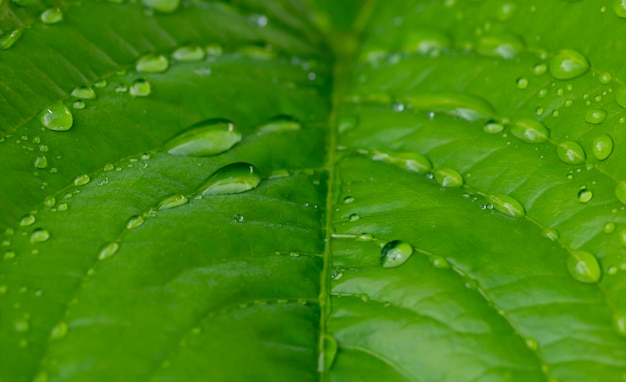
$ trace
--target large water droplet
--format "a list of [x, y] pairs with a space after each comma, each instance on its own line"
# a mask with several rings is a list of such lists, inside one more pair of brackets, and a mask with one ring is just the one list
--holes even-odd
[[99, 253], [98, 258], [98, 259], [103, 260], [111, 257], [115, 255], [119, 249], [120, 247], [119, 243], [115, 242], [111, 242], [103, 247]]
[[186, 46], [177, 49], [172, 53], [172, 57], [177, 60], [183, 62], [190, 62], [199, 61], [204, 59], [206, 55], [204, 49], [199, 46]]
[[602, 161], [608, 158], [611, 154], [613, 150], [614, 144], [612, 138], [608, 135], [604, 134], [595, 138], [592, 145], [592, 152], [595, 158]]
[[605, 110], [601, 109], [591, 109], [593, 110], [588, 110], [585, 117], [586, 122], [594, 124], [600, 124], [605, 121], [607, 116], [607, 112]]
[[158, 205], [158, 209], [161, 210], [169, 209], [177, 207], [188, 203], [188, 198], [185, 196], [181, 194], [177, 194], [164, 198]]
[[381, 161], [389, 163], [411, 172], [420, 173], [425, 173], [431, 170], [432, 168], [431, 162], [424, 156], [418, 153], [411, 152], [407, 153], [390, 153], [374, 152], [371, 158], [376, 161]]
[[150, 54], [140, 58], [137, 62], [136, 67], [137, 72], [145, 72], [156, 73], [165, 72], [169, 66], [169, 62], [167, 58], [163, 55], [156, 55]]
[[588, 203], [593, 197], [593, 192], [590, 190], [586, 188], [581, 188], [583, 189], [580, 189], [577, 195], [578, 199], [581, 203]]
[[20, 38], [22, 34], [22, 30], [20, 29], [16, 29], [9, 33], [5, 32], [1, 37], [0, 35], [0, 49], [6, 50], [13, 46], [16, 41]]
[[251, 164], [245, 163], [234, 163], [226, 166], [215, 172], [200, 189], [203, 195], [221, 195], [241, 193], [248, 191], [257, 187], [261, 180], [259, 175], [255, 168]]
[[622, 0], [613, 0], [613, 7], [614, 11], [617, 16], [622, 18], [626, 18], [626, 1]]
[[84, 86], [82, 87], [78, 87], [73, 90], [71, 94], [73, 96], [80, 99], [94, 99], [96, 98], [96, 94], [94, 90], [93, 89], [89, 87]]
[[46, 24], [52, 24], [57, 23], [63, 20], [63, 15], [62, 11], [58, 8], [49, 8], [42, 13], [40, 17], [41, 21]]
[[508, 33], [504, 33], [496, 35], [486, 36], [480, 39], [477, 45], [476, 50], [481, 54], [492, 57], [500, 57], [506, 59], [512, 59], [525, 49], [525, 44], [521, 37]]
[[60, 322], [51, 330], [50, 337], [53, 340], [59, 340], [63, 338], [67, 335], [69, 329], [67, 323], [64, 322]]
[[130, 88], [130, 94], [135, 97], [145, 97], [151, 94], [151, 83], [143, 79], [138, 79], [133, 82], [133, 83]]
[[462, 175], [455, 170], [448, 168], [444, 168], [442, 169], [438, 169], [434, 171], [434, 175], [435, 179], [441, 186], [450, 188], [454, 188], [463, 186], [464, 182]]
[[30, 237], [30, 241], [33, 243], [41, 243], [46, 241], [49, 239], [50, 235], [48, 231], [44, 229], [38, 228], [33, 231]]
[[510, 127], [510, 131], [512, 135], [526, 143], [541, 143], [546, 142], [549, 138], [549, 130], [540, 122], [535, 120], [529, 119], [524, 119], [516, 122]]
[[321, 337], [323, 351], [320, 353], [318, 361], [318, 372], [322, 373], [330, 370], [335, 360], [337, 354], [338, 348], [338, 344], [335, 338], [329, 334], [325, 334]]
[[88, 184], [90, 181], [91, 180], [89, 175], [85, 174], [83, 174], [74, 179], [73, 184], [76, 186], [82, 186]]
[[381, 264], [383, 268], [395, 268], [400, 266], [404, 264], [411, 256], [414, 252], [413, 247], [408, 243], [403, 241], [397, 240], [389, 242], [382, 248], [380, 255], [381, 259]]
[[73, 116], [71, 112], [67, 107], [62, 104], [54, 104], [43, 110], [40, 116], [40, 120], [44, 127], [50, 130], [57, 131], [66, 131], [72, 128], [73, 122]]
[[211, 119], [199, 123], [195, 125], [189, 130], [174, 138], [165, 145], [167, 152], [174, 155], [197, 156], [203, 156], [216, 155], [225, 152], [231, 148], [242, 139], [242, 135], [234, 126], [232, 122], [222, 119]]
[[443, 51], [450, 48], [452, 44], [452, 42], [449, 36], [443, 32], [434, 30], [417, 30], [419, 31], [414, 31], [408, 34], [404, 43], [403, 49], [407, 52], [419, 52], [417, 53], [433, 56], [437, 56]]
[[513, 217], [521, 217], [525, 216], [525, 210], [521, 203], [513, 198], [509, 196], [501, 194], [496, 194], [488, 197], [490, 202], [496, 210], [506, 215]]
[[301, 124], [295, 119], [291, 117], [287, 116], [278, 116], [263, 125], [259, 127], [258, 132], [261, 134], [292, 131], [297, 131], [301, 129]]
[[626, 181], [621, 181], [617, 183], [615, 190], [615, 194], [618, 199], [621, 203], [626, 204]]
[[568, 141], [560, 144], [557, 148], [557, 153], [559, 158], [564, 162], [568, 164], [580, 164], [584, 163], [586, 159], [586, 155], [584, 149], [577, 143], [572, 141]]
[[142, 0], [143, 4], [146, 6], [159, 12], [168, 13], [174, 12], [178, 8], [180, 4], [181, 0]]
[[602, 272], [597, 258], [592, 254], [586, 251], [580, 250], [570, 253], [567, 262], [567, 267], [569, 272], [574, 279], [583, 283], [592, 284], [599, 282], [602, 275]]
[[550, 60], [550, 73], [557, 79], [564, 80], [573, 79], [586, 73], [590, 69], [590, 64], [588, 60], [584, 55], [577, 51], [569, 49], [562, 49]]

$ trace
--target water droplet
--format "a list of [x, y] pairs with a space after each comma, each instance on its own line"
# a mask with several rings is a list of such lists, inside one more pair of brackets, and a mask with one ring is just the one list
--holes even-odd
[[402, 241], [398, 240], [394, 240], [385, 244], [381, 251], [380, 255], [381, 259], [381, 264], [383, 268], [395, 268], [400, 266], [404, 264], [411, 256], [414, 252], [413, 247], [409, 243]]
[[16, 254], [14, 251], [6, 251], [3, 257], [4, 260], [13, 260], [11, 259], [15, 258]]
[[47, 207], [54, 207], [56, 203], [56, 198], [53, 196], [47, 196], [44, 201], [44, 205]]
[[607, 269], [607, 273], [610, 275], [615, 275], [619, 271], [617, 267], [616, 266], [612, 266]]
[[592, 145], [592, 152], [595, 158], [601, 161], [607, 159], [611, 154], [613, 150], [614, 144], [612, 138], [608, 135], [604, 134], [595, 138]]
[[88, 184], [90, 181], [90, 176], [86, 174], [83, 174], [74, 179], [73, 184], [76, 186], [82, 186]]
[[144, 223], [144, 219], [142, 216], [138, 216], [138, 215], [130, 218], [127, 223], [126, 226], [127, 229], [133, 229], [138, 227]]
[[172, 57], [177, 60], [183, 62], [190, 62], [199, 61], [204, 59], [206, 55], [205, 51], [199, 46], [187, 46], [176, 49], [172, 54]]
[[568, 141], [560, 144], [557, 148], [557, 152], [558, 156], [564, 163], [571, 164], [575, 165], [584, 163], [586, 159], [586, 155], [584, 149], [577, 143], [572, 141]]
[[170, 13], [175, 11], [179, 7], [181, 0], [142, 0], [143, 4], [148, 7], [159, 12], [166, 13]]
[[612, 77], [611, 73], [607, 72], [603, 72], [599, 77], [599, 81], [603, 84], [608, 84], [612, 81]]
[[136, 67], [136, 71], [140, 72], [159, 73], [164, 72], [168, 69], [169, 65], [168, 59], [163, 55], [154, 55], [150, 54], [140, 58], [137, 62]]
[[549, 228], [550, 229], [545, 229], [542, 233], [543, 236], [552, 241], [558, 241], [560, 236], [559, 233], [556, 229]]
[[230, 149], [237, 143], [241, 141], [242, 137], [241, 133], [235, 128], [232, 122], [222, 119], [211, 119], [193, 125], [191, 129], [177, 136], [168, 142], [165, 147], [168, 153], [176, 155], [195, 156], [207, 156], [220, 154]]
[[626, 2], [623, 0], [613, 0], [613, 7], [614, 11], [617, 16], [622, 18], [626, 18]]
[[430, 256], [429, 259], [430, 263], [436, 268], [443, 269], [447, 269], [451, 268], [451, 266], [448, 261], [444, 258], [440, 256]]
[[322, 373], [330, 370], [335, 360], [337, 354], [338, 348], [338, 344], [335, 338], [328, 334], [324, 334], [321, 339], [323, 351], [320, 354], [318, 360], [318, 372]]
[[488, 197], [488, 199], [496, 210], [506, 215], [513, 217], [521, 217], [525, 216], [525, 210], [521, 203], [509, 196], [501, 194], [496, 194]]
[[57, 208], [58, 211], [63, 212], [68, 210], [68, 204], [66, 203], [60, 203], [58, 207]]
[[33, 243], [41, 243], [46, 241], [49, 239], [50, 235], [48, 231], [44, 229], [38, 228], [33, 231], [30, 237], [30, 241]]
[[456, 116], [471, 122], [478, 120], [493, 120], [496, 116], [496, 112], [492, 105], [482, 98], [473, 95], [462, 93], [440, 93], [438, 94], [417, 95], [409, 97], [405, 97], [404, 102], [412, 106], [414, 110], [422, 110], [434, 112], [443, 112], [450, 115]]
[[29, 226], [35, 223], [36, 219], [34, 215], [28, 214], [30, 215], [26, 215], [21, 218], [19, 225], [23, 227], [28, 226]]
[[47, 373], [43, 372], [41, 372], [37, 374], [33, 381], [34, 382], [48, 382], [49, 380]]
[[486, 36], [480, 39], [475, 49], [481, 54], [492, 57], [500, 57], [506, 59], [511, 59], [515, 57], [525, 49], [525, 44], [521, 37], [508, 33], [504, 33], [496, 35]]
[[545, 73], [546, 72], [548, 68], [546, 64], [536, 64], [532, 69], [533, 74], [537, 75], [541, 75]]
[[93, 89], [89, 87], [84, 86], [82, 87], [78, 87], [74, 89], [71, 93], [71, 95], [77, 98], [82, 99], [94, 99], [96, 98], [96, 94], [94, 90]]
[[516, 122], [511, 126], [510, 131], [512, 135], [524, 142], [529, 143], [542, 143], [547, 141], [549, 137], [549, 130], [541, 122], [534, 120], [528, 119], [524, 119]]
[[101, 80], [94, 83], [94, 86], [98, 88], [103, 88], [107, 86], [107, 81], [105, 80]]
[[450, 48], [452, 44], [451, 38], [444, 32], [433, 30], [417, 30], [409, 33], [406, 37], [403, 48], [404, 52], [417, 52], [421, 54], [432, 56], [438, 56], [441, 52]]
[[562, 49], [550, 60], [550, 72], [556, 79], [567, 80], [578, 77], [586, 73], [590, 69], [590, 64], [588, 60], [584, 55], [577, 51], [569, 49]]
[[40, 17], [41, 21], [46, 24], [54, 24], [59, 22], [63, 20], [63, 15], [62, 11], [58, 8], [49, 8], [42, 13]]
[[521, 89], [526, 89], [528, 86], [529, 82], [527, 78], [521, 77], [522, 78], [518, 78], [516, 82], [518, 88]]
[[587, 111], [586, 116], [585, 118], [586, 122], [594, 124], [600, 124], [605, 121], [607, 116], [607, 112], [605, 110], [599, 109], [594, 109]]
[[260, 134], [275, 133], [280, 132], [295, 131], [299, 131], [301, 128], [301, 124], [295, 119], [291, 117], [287, 116], [278, 116], [273, 118], [268, 122], [259, 127], [258, 132]]
[[447, 168], [439, 169], [434, 171], [434, 178], [441, 186], [450, 188], [454, 188], [463, 186], [464, 182], [463, 178], [460, 173], [455, 170]]
[[25, 333], [29, 331], [30, 329], [30, 323], [25, 319], [19, 319], [21, 320], [16, 320], [14, 323], [14, 327], [17, 332], [21, 333]]
[[617, 183], [615, 190], [615, 194], [618, 199], [621, 203], [626, 204], [626, 181], [621, 181]]
[[204, 49], [205, 49], [206, 53], [209, 58], [212, 58], [217, 56], [221, 56], [223, 53], [223, 49], [221, 45], [217, 44], [208, 44], [210, 45], [206, 45]]
[[582, 188], [578, 193], [577, 195], [578, 199], [581, 203], [588, 203], [593, 197], [593, 192], [585, 188]]
[[248, 191], [257, 187], [261, 180], [259, 175], [254, 166], [246, 163], [234, 163], [223, 167], [214, 173], [201, 188], [203, 195], [221, 195], [241, 193]]
[[613, 222], [608, 222], [603, 225], [603, 232], [607, 234], [610, 234], [614, 232], [616, 228], [616, 224]]
[[98, 258], [98, 259], [103, 260], [111, 257], [115, 255], [119, 249], [120, 247], [119, 243], [115, 242], [111, 242], [103, 247], [99, 253]]
[[8, 289], [9, 288], [5, 285], [0, 285], [0, 295], [3, 295], [7, 293]]
[[143, 79], [138, 79], [133, 82], [133, 83], [130, 88], [130, 94], [135, 97], [145, 97], [151, 94], [151, 86], [149, 82]]
[[50, 130], [57, 131], [66, 131], [72, 128], [73, 122], [73, 117], [71, 111], [67, 107], [62, 104], [54, 104], [45, 109], [40, 115], [40, 120], [44, 127]]
[[177, 194], [164, 198], [158, 205], [158, 209], [161, 210], [169, 209], [177, 207], [188, 203], [188, 198], [185, 196], [181, 194]]
[[619, 312], [614, 315], [613, 319], [613, 323], [616, 330], [620, 335], [625, 336], [626, 336], [626, 312]]
[[492, 134], [496, 134], [501, 132], [504, 130], [504, 126], [500, 123], [494, 122], [488, 122], [483, 126], [483, 130], [487, 133]]
[[499, 20], [504, 21], [505, 21], [512, 17], [515, 12], [517, 9], [517, 5], [515, 2], [509, 1], [511, 2], [505, 2], [500, 5], [497, 10], [497, 16]]
[[598, 260], [594, 255], [586, 251], [579, 250], [570, 253], [567, 262], [567, 267], [569, 272], [574, 279], [583, 283], [592, 284], [596, 283], [600, 280], [602, 273]]
[[432, 168], [431, 162], [424, 156], [420, 154], [412, 152], [406, 153], [384, 153], [375, 151], [371, 158], [376, 161], [383, 161], [399, 167], [411, 172], [420, 173], [425, 173], [431, 170]]
[[64, 322], [60, 322], [51, 330], [50, 337], [53, 340], [59, 340], [63, 338], [67, 335], [69, 329], [67, 323]]
[[72, 105], [74, 109], [80, 110], [84, 109], [86, 105], [84, 101], [80, 100], [76, 100]]
[[525, 338], [525, 342], [528, 348], [534, 351], [538, 351], [538, 344], [536, 340], [532, 338], [528, 337], [529, 338]]
[[343, 200], [344, 203], [347, 204], [353, 203], [355, 200], [355, 198], [351, 196], [346, 196]]
[[358, 214], [354, 213], [349, 216], [349, 220], [350, 222], [354, 222], [360, 220], [360, 216]]
[[9, 33], [5, 33], [1, 36], [0, 37], [0, 49], [6, 50], [13, 46], [16, 41], [20, 38], [22, 34], [22, 30], [20, 29], [16, 29]]

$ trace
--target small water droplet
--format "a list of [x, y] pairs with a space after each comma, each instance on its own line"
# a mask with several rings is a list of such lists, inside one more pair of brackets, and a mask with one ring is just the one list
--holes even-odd
[[156, 11], [164, 13], [171, 13], [178, 9], [180, 4], [181, 0], [142, 0], [143, 4], [147, 7]]
[[47, 207], [54, 207], [56, 203], [56, 198], [53, 196], [47, 196], [44, 201], [44, 205]]
[[370, 159], [377, 161], [383, 161], [399, 167], [411, 172], [420, 173], [425, 173], [431, 170], [432, 168], [431, 162], [424, 156], [418, 153], [413, 152], [405, 153], [384, 153], [375, 151]]
[[53, 340], [59, 340], [64, 338], [67, 334], [69, 329], [67, 323], [63, 322], [60, 322], [51, 330], [50, 337]]
[[593, 197], [593, 192], [585, 188], [582, 188], [578, 193], [577, 195], [578, 199], [581, 203], [588, 203]]
[[488, 122], [483, 126], [483, 130], [487, 133], [492, 134], [496, 134], [501, 132], [504, 130], [504, 126], [500, 123], [496, 122]]
[[241, 141], [242, 137], [241, 133], [236, 129], [232, 122], [222, 119], [210, 119], [193, 125], [189, 130], [175, 137], [166, 144], [165, 148], [169, 154], [191, 156], [207, 156], [220, 154], [230, 149], [237, 143]]
[[86, 105], [84, 101], [80, 100], [76, 100], [72, 105], [74, 109], [80, 110], [84, 109]]
[[25, 333], [29, 331], [30, 329], [30, 323], [25, 319], [19, 319], [14, 322], [14, 326], [15, 330], [19, 333]]
[[501, 194], [496, 194], [488, 197], [488, 199], [496, 210], [506, 215], [513, 217], [521, 217], [525, 216], [525, 210], [521, 203], [513, 198], [509, 196]]
[[353, 203], [355, 200], [355, 198], [351, 196], [347, 196], [343, 199], [343, 203], [348, 204]]
[[37, 374], [33, 381], [34, 382], [48, 382], [49, 380], [47, 373], [43, 372], [41, 372]]
[[335, 338], [328, 334], [324, 334], [321, 339], [322, 343], [321, 346], [323, 350], [319, 355], [318, 362], [318, 372], [322, 373], [326, 372], [330, 370], [335, 360], [337, 354], [338, 348], [338, 344]]
[[236, 214], [234, 217], [235, 221], [239, 223], [242, 223], [244, 220], [244, 216], [239, 214]]
[[133, 229], [138, 227], [144, 223], [144, 218], [141, 216], [137, 215], [130, 218], [127, 223], [126, 226], [127, 229]]
[[133, 83], [130, 88], [130, 92], [131, 96], [138, 97], [145, 97], [151, 94], [151, 83], [143, 79], [138, 79], [133, 82]]
[[524, 119], [516, 122], [511, 126], [510, 131], [512, 135], [524, 142], [529, 143], [542, 143], [547, 141], [549, 137], [549, 130], [541, 122], [534, 120], [528, 119]]
[[58, 8], [49, 8], [42, 13], [40, 17], [41, 21], [46, 24], [54, 24], [59, 22], [63, 20], [63, 15], [62, 11]]
[[73, 117], [71, 111], [67, 107], [62, 104], [54, 104], [43, 110], [43, 111], [40, 115], [40, 120], [44, 127], [50, 130], [57, 131], [66, 131], [72, 128], [73, 122]]
[[619, 334], [623, 336], [626, 336], [626, 312], [619, 312], [614, 314], [613, 321], [614, 327]]
[[626, 204], [626, 181], [621, 181], [617, 183], [615, 190], [615, 194], [618, 199], [621, 203]]
[[403, 45], [403, 50], [406, 52], [415, 52], [426, 55], [433, 56], [438, 56], [441, 52], [450, 48], [452, 44], [451, 38], [446, 33], [435, 30], [424, 30], [412, 31], [405, 36], [405, 41]]
[[546, 72], [548, 68], [546, 64], [536, 64], [532, 69], [533, 74], [537, 75], [541, 75], [545, 73]]
[[595, 158], [601, 161], [607, 159], [611, 154], [613, 150], [614, 145], [613, 140], [609, 135], [604, 134], [595, 138], [592, 145], [592, 152]]
[[431, 256], [430, 255], [429, 260], [433, 267], [441, 269], [449, 269], [452, 267], [451, 266], [448, 261], [444, 258], [440, 256], [436, 256]]
[[248, 191], [257, 187], [261, 180], [259, 175], [255, 168], [251, 164], [243, 163], [234, 163], [223, 167], [214, 173], [201, 188], [202, 195], [222, 195], [242, 193]]
[[58, 207], [57, 206], [57, 211], [63, 212], [68, 210], [68, 204], [66, 203], [60, 203]]
[[398, 240], [394, 240], [385, 244], [381, 251], [380, 256], [381, 260], [381, 264], [383, 268], [395, 268], [400, 266], [404, 264], [411, 256], [414, 252], [413, 247], [409, 243], [402, 241]]
[[586, 73], [590, 68], [590, 64], [587, 58], [579, 52], [571, 49], [562, 49], [555, 55], [551, 58], [549, 68], [551, 73], [556, 79], [567, 80], [578, 77]]
[[94, 90], [90, 87], [82, 86], [83, 87], [78, 87], [74, 89], [71, 93], [71, 95], [77, 98], [85, 100], [94, 99], [96, 98], [96, 94]]
[[454, 188], [463, 186], [464, 182], [462, 175], [455, 170], [447, 168], [439, 169], [434, 171], [434, 178], [441, 186], [449, 188]]
[[607, 116], [607, 112], [605, 110], [599, 109], [591, 109], [593, 110], [588, 110], [585, 117], [586, 122], [594, 124], [600, 124], [605, 121]]
[[349, 216], [349, 220], [350, 222], [354, 222], [360, 220], [360, 216], [358, 214], [354, 213]]
[[29, 226], [35, 223], [36, 219], [32, 214], [28, 214], [30, 215], [26, 215], [21, 218], [19, 225], [23, 227], [28, 226]]
[[538, 351], [538, 344], [536, 340], [532, 338], [528, 337], [529, 338], [525, 338], [525, 342], [528, 348], [534, 351]]
[[579, 250], [570, 253], [567, 262], [567, 267], [569, 272], [573, 278], [582, 283], [593, 284], [598, 282], [602, 276], [602, 272], [597, 258], [592, 254], [586, 251]]
[[0, 36], [0, 49], [4, 50], [8, 49], [15, 44], [16, 41], [20, 38], [22, 34], [22, 30], [21, 29], [17, 29], [8, 33], [6, 32]]
[[558, 241], [560, 236], [559, 233], [556, 229], [550, 228], [549, 229], [545, 229], [542, 233], [543, 236], [552, 241]]
[[83, 174], [74, 179], [73, 184], [76, 186], [82, 186], [88, 184], [90, 181], [90, 176], [86, 174]]
[[49, 239], [50, 235], [48, 231], [44, 229], [40, 228], [38, 228], [33, 231], [30, 237], [30, 241], [33, 243], [41, 243], [46, 241]]
[[46, 157], [42, 155], [37, 157], [36, 158], [34, 162], [34, 167], [39, 169], [43, 169], [47, 167], [48, 166], [48, 162]]
[[107, 86], [107, 81], [105, 80], [101, 80], [94, 83], [94, 86], [98, 88], [103, 88]]
[[264, 124], [258, 128], [258, 133], [261, 134], [273, 133], [293, 131], [299, 131], [301, 128], [301, 124], [295, 119], [291, 117], [282, 115], [273, 118], [268, 122]]
[[169, 65], [169, 60], [163, 55], [156, 55], [150, 54], [142, 57], [137, 61], [136, 68], [137, 71], [140, 72], [159, 73], [164, 72], [168, 69]]
[[607, 72], [603, 72], [599, 77], [599, 81], [603, 84], [608, 84], [612, 81], [612, 77], [611, 73]]
[[120, 247], [119, 243], [115, 242], [111, 242], [103, 247], [99, 253], [98, 258], [98, 259], [103, 260], [111, 257], [115, 255], [119, 249]]
[[188, 203], [188, 198], [185, 196], [181, 194], [177, 194], [164, 198], [158, 205], [158, 209], [161, 210], [169, 209], [177, 207]]
[[14, 251], [6, 251], [4, 254], [3, 259], [6, 260], [11, 260], [15, 258], [16, 254]]
[[607, 234], [610, 234], [614, 232], [616, 228], [616, 224], [613, 222], [606, 222], [603, 226], [603, 232]]
[[571, 164], [580, 164], [584, 163], [586, 159], [586, 155], [584, 149], [577, 143], [572, 141], [568, 141], [560, 144], [557, 148], [557, 152], [558, 156], [564, 163]]
[[480, 39], [477, 44], [476, 49], [479, 53], [491, 57], [500, 57], [506, 59], [511, 59], [515, 57], [525, 49], [525, 44], [521, 37], [508, 33], [502, 33], [496, 35], [486, 36]]
[[205, 51], [201, 47], [196, 45], [197, 46], [187, 46], [176, 49], [172, 54], [172, 57], [178, 61], [185, 62], [190, 62], [199, 61], [204, 59], [206, 55]]
[[518, 88], [521, 89], [526, 89], [528, 86], [529, 82], [527, 78], [523, 77], [519, 78], [518, 78], [516, 82]]
[[607, 273], [610, 275], [615, 275], [619, 271], [617, 267], [615, 266], [611, 266], [607, 269]]

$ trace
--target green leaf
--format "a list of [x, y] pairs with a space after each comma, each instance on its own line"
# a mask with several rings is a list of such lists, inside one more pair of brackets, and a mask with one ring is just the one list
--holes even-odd
[[619, 53], [625, 49], [623, 6], [585, 1], [326, 1], [79, 1], [16, 0], [0, 2], [0, 200], [4, 201], [0, 217], [0, 381], [314, 381], [536, 381], [619, 381], [626, 378], [626, 203], [624, 68]]

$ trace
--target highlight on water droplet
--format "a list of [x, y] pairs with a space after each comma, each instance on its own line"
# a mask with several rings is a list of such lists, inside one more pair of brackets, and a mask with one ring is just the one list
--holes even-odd
[[511, 59], [515, 57], [525, 49], [525, 43], [521, 37], [517, 35], [509, 33], [501, 33], [483, 37], [477, 42], [476, 50], [481, 54], [492, 57], [500, 57], [506, 59]]
[[497, 194], [493, 195], [489, 195], [488, 199], [495, 209], [500, 212], [506, 215], [513, 217], [521, 217], [525, 216], [525, 210], [521, 203], [515, 199], [509, 196], [501, 194]]
[[591, 109], [593, 110], [588, 110], [585, 117], [586, 122], [594, 124], [600, 124], [605, 121], [607, 117], [607, 113], [606, 110], [600, 109]]
[[22, 34], [22, 30], [20, 29], [15, 29], [14, 31], [8, 32], [3, 33], [0, 37], [0, 49], [4, 50], [8, 49], [15, 44], [16, 41], [20, 38]]
[[395, 240], [389, 242], [384, 245], [382, 249], [380, 254], [380, 258], [381, 264], [383, 268], [394, 268], [398, 267], [402, 265], [413, 255], [414, 251], [413, 247], [409, 243], [399, 240]]
[[426, 55], [433, 56], [437, 56], [452, 46], [452, 41], [448, 34], [441, 31], [425, 29], [409, 32], [411, 33], [406, 34], [403, 46], [403, 51], [408, 52], [415, 52]]
[[191, 156], [207, 156], [220, 154], [230, 149], [237, 143], [241, 141], [242, 137], [241, 133], [237, 130], [232, 122], [224, 119], [210, 119], [193, 125], [189, 130], [175, 137], [166, 144], [165, 148], [169, 154]]
[[590, 64], [587, 58], [581, 53], [575, 50], [569, 49], [563, 49], [551, 58], [549, 68], [551, 73], [556, 79], [567, 80], [578, 77], [586, 73], [590, 68]]
[[429, 256], [429, 260], [432, 266], [436, 268], [443, 269], [450, 269], [451, 267], [450, 263], [443, 257], [434, 255], [433, 256]]
[[516, 84], [519, 89], [525, 89], [527, 88], [529, 83], [528, 79], [524, 77], [521, 77], [516, 80]]
[[613, 150], [614, 145], [613, 140], [609, 135], [604, 134], [597, 137], [593, 140], [592, 147], [592, 152], [594, 157], [600, 161], [605, 160], [610, 156]]
[[414, 152], [402, 153], [386, 152], [388, 153], [373, 151], [372, 154], [371, 159], [375, 161], [382, 161], [394, 165], [410, 172], [418, 173], [419, 174], [428, 172], [432, 169], [432, 165], [429, 159], [422, 155]]
[[161, 210], [169, 209], [177, 207], [188, 203], [188, 198], [185, 196], [181, 194], [177, 194], [170, 196], [163, 199], [158, 205], [158, 209]]
[[614, 232], [616, 228], [616, 223], [612, 222], [606, 222], [603, 226], [603, 232], [607, 234], [610, 234]]
[[446, 168], [441, 168], [443, 169], [438, 169], [434, 171], [434, 177], [437, 182], [442, 186], [448, 188], [455, 188], [463, 186], [464, 182], [462, 175], [454, 169]]
[[616, 186], [615, 190], [615, 194], [618, 199], [621, 203], [626, 204], [626, 181], [619, 181]]
[[20, 221], [19, 225], [23, 227], [32, 225], [33, 224], [36, 222], [36, 219], [34, 215], [30, 214], [23, 216]]
[[63, 20], [63, 15], [62, 11], [58, 8], [50, 8], [46, 10], [45, 10], [40, 16], [41, 21], [46, 24], [54, 24], [59, 22]]
[[144, 219], [142, 216], [138, 215], [137, 215], [130, 218], [127, 223], [126, 226], [127, 229], [133, 229], [138, 227], [144, 223]]
[[338, 344], [335, 338], [329, 334], [325, 334], [321, 337], [320, 341], [322, 341], [321, 346], [322, 351], [319, 355], [318, 362], [318, 372], [322, 373], [330, 370], [335, 360], [338, 350]]
[[32, 243], [41, 243], [46, 241], [50, 238], [50, 234], [47, 230], [40, 228], [36, 228], [32, 233], [30, 237], [31, 244]]
[[592, 284], [598, 283], [602, 275], [601, 268], [597, 258], [592, 254], [586, 251], [578, 250], [570, 253], [567, 262], [567, 268], [571, 276], [578, 281], [583, 283]]
[[538, 76], [544, 74], [548, 69], [547, 65], [542, 63], [536, 65], [532, 68], [532, 72], [533, 74]]
[[74, 179], [73, 184], [76, 186], [82, 186], [88, 184], [90, 181], [90, 176], [86, 174], [83, 174]]
[[36, 158], [34, 162], [34, 167], [40, 169], [42, 169], [47, 168], [48, 164], [48, 160], [47, 160], [46, 156], [42, 155], [37, 157]]
[[200, 188], [202, 195], [222, 195], [242, 193], [256, 188], [259, 184], [261, 179], [257, 171], [253, 165], [241, 162], [227, 165], [216, 171]]
[[558, 156], [564, 163], [571, 164], [580, 164], [584, 163], [586, 159], [586, 155], [584, 149], [576, 142], [571, 141], [567, 141], [560, 144], [557, 148], [557, 152]]
[[130, 88], [130, 92], [131, 96], [138, 97], [145, 97], [151, 94], [151, 83], [146, 80], [142, 79], [138, 79], [133, 82], [133, 83]]
[[119, 243], [115, 242], [113, 242], [106, 244], [100, 251], [98, 257], [99, 260], [103, 260], [111, 257], [115, 255], [119, 249], [120, 247]]
[[465, 93], [430, 93], [428, 94], [413, 95], [409, 97], [404, 97], [399, 100], [401, 103], [410, 105], [414, 110], [418, 110], [432, 112], [441, 112], [461, 118], [471, 122], [479, 120], [489, 121], [495, 119], [496, 115], [495, 109], [488, 101], [481, 97]]
[[536, 120], [528, 119], [524, 119], [517, 121], [510, 127], [510, 131], [512, 135], [524, 142], [529, 143], [541, 143], [546, 142], [549, 138], [549, 131], [544, 124]]
[[618, 333], [619, 334], [623, 336], [626, 336], [626, 312], [620, 311], [614, 314], [613, 320], [613, 324], [615, 329]]
[[67, 323], [63, 322], [60, 322], [51, 330], [50, 337], [53, 340], [59, 340], [64, 338], [67, 334], [69, 329]]
[[577, 195], [578, 199], [581, 203], [588, 203], [593, 197], [593, 192], [584, 187], [579, 190], [579, 191]]
[[29, 331], [30, 329], [30, 323], [25, 319], [19, 319], [14, 322], [14, 326], [15, 330], [19, 333], [25, 333]]
[[169, 13], [173, 12], [178, 9], [180, 4], [181, 0], [142, 0], [143, 4], [148, 7], [162, 13]]
[[62, 104], [54, 104], [44, 109], [40, 114], [40, 120], [44, 127], [50, 130], [57, 131], [66, 131], [72, 128], [73, 124], [73, 116], [71, 112], [67, 107]]
[[492, 134], [496, 134], [501, 132], [504, 130], [504, 126], [500, 123], [494, 121], [490, 121], [483, 126], [483, 130], [487, 133]]
[[280, 115], [273, 118], [269, 121], [258, 128], [258, 133], [262, 134], [293, 131], [298, 131], [301, 129], [301, 125], [299, 121], [292, 117], [284, 115]]
[[95, 99], [96, 95], [95, 91], [91, 88], [86, 86], [81, 86], [83, 87], [78, 87], [74, 89], [71, 93], [71, 95], [77, 98], [82, 99]]
[[185, 62], [191, 62], [203, 60], [205, 58], [206, 54], [205, 50], [202, 47], [195, 45], [191, 46], [187, 46], [181, 47], [177, 49], [172, 53], [172, 57], [178, 61]]
[[149, 54], [142, 57], [137, 61], [136, 68], [137, 71], [140, 72], [159, 73], [164, 72], [168, 69], [169, 65], [169, 61], [165, 55], [159, 55]]
[[546, 229], [542, 232], [542, 234], [543, 236], [552, 241], [556, 241], [559, 240], [560, 236], [559, 232], [556, 229], [550, 228]]

